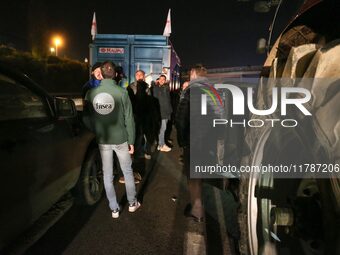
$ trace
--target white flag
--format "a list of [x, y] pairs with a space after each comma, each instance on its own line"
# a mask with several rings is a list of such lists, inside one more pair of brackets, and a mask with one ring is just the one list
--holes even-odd
[[96, 33], [97, 35], [97, 31], [96, 16], [94, 11], [93, 17], [91, 29], [92, 40], [94, 40]]
[[163, 36], [165, 36], [169, 37], [171, 33], [171, 9], [169, 9], [167, 18], [166, 23], [163, 34]]

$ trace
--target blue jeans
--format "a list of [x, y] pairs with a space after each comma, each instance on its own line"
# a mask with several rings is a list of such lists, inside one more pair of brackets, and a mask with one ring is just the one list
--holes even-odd
[[131, 165], [132, 165], [131, 157], [128, 151], [128, 145], [126, 141], [125, 143], [117, 145], [109, 144], [99, 144], [99, 148], [101, 156], [103, 168], [104, 180], [104, 185], [106, 193], [107, 198], [109, 201], [109, 206], [111, 210], [119, 209], [119, 205], [117, 201], [116, 195], [113, 183], [114, 176], [113, 175], [113, 149], [116, 154], [122, 170], [124, 176], [127, 196], [128, 202], [131, 204], [136, 201], [136, 191], [133, 173]]
[[167, 125], [168, 119], [162, 119], [160, 131], [159, 136], [159, 141], [158, 145], [161, 146], [163, 146], [165, 143], [165, 132]]

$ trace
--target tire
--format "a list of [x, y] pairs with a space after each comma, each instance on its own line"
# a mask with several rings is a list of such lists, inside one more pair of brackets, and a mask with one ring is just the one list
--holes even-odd
[[[340, 184], [339, 173], [330, 173], [328, 179], [318, 179], [313, 177], [297, 179], [274, 179], [271, 174], [242, 176], [240, 184], [240, 204], [239, 221], [241, 233], [240, 248], [240, 253], [246, 255], [275, 254], [340, 254], [340, 228], [339, 224], [340, 212]], [[246, 141], [251, 151], [242, 161], [242, 165], [256, 165], [274, 163], [322, 163], [340, 165], [340, 83], [338, 82], [340, 74], [340, 40], [334, 40], [313, 53], [309, 47], [308, 55], [304, 55], [303, 63], [307, 68], [299, 66], [298, 71], [304, 70], [304, 78], [333, 78], [325, 83], [314, 81], [307, 84], [313, 96], [312, 103], [306, 107], [312, 112], [313, 117], [304, 117], [295, 112], [289, 112], [291, 118], [299, 119], [299, 126], [288, 131], [279, 127], [248, 130], [246, 136]], [[284, 212], [288, 208], [290, 221], [282, 227], [271, 223], [277, 211]], [[261, 87], [258, 95], [258, 103], [266, 107], [270, 106], [270, 98], [267, 92], [272, 84], [267, 84]], [[295, 66], [290, 57], [282, 66], [282, 60], [277, 62], [281, 71], [275, 73], [286, 74], [290, 72], [286, 67]], [[298, 87], [302, 86], [306, 87], [306, 83], [297, 82], [286, 85]], [[305, 44], [298, 47], [308, 48]], [[271, 118], [279, 118], [274, 114]], [[302, 150], [301, 154], [295, 153]], [[306, 62], [306, 56], [310, 61]], [[286, 159], [285, 155], [290, 155]]]
[[101, 161], [100, 153], [98, 148], [94, 146], [90, 146], [84, 161], [82, 167], [78, 182], [75, 189], [76, 200], [78, 204], [87, 205], [93, 205], [97, 203], [101, 199], [104, 187], [103, 182], [102, 164]]

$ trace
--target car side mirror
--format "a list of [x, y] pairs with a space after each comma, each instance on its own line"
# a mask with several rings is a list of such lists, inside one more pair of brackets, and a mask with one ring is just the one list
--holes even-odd
[[75, 104], [73, 100], [66, 98], [55, 97], [54, 99], [54, 103], [56, 111], [56, 116], [59, 118], [73, 118], [77, 116], [77, 112]]

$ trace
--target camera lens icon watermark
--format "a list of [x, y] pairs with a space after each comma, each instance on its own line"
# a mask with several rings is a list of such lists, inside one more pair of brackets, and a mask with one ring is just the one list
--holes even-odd
[[104, 115], [110, 114], [113, 110], [115, 106], [114, 98], [109, 94], [107, 93], [101, 93], [97, 95], [96, 95], [94, 99], [93, 100], [93, 107], [95, 111], [99, 114]]

